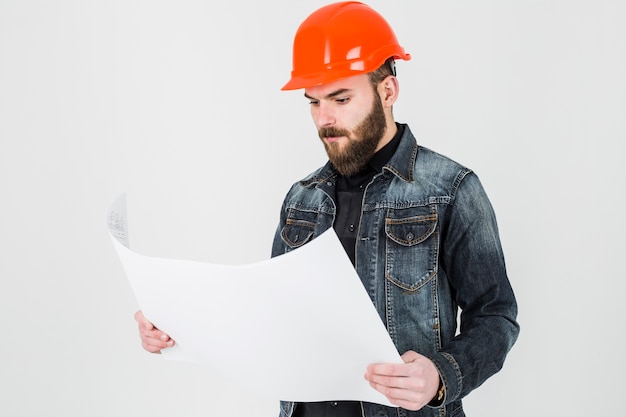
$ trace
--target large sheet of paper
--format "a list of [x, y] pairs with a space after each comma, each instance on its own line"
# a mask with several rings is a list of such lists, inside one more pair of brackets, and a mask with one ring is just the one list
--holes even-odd
[[176, 347], [162, 351], [165, 358], [190, 361], [208, 365], [252, 390], [282, 400], [303, 401], [357, 400], [391, 405], [384, 396], [371, 388], [363, 376], [369, 363], [403, 363], [397, 351], [337, 237], [332, 229], [300, 248], [278, 257], [249, 265], [231, 266], [144, 256], [129, 250], [125, 195], [121, 196], [111, 207], [106, 221], [112, 240], [139, 305], [146, 317], [176, 341]]

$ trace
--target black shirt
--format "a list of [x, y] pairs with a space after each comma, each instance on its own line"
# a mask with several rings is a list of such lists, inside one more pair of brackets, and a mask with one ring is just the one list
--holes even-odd
[[335, 193], [337, 208], [337, 212], [334, 227], [335, 231], [343, 245], [354, 266], [355, 262], [355, 247], [359, 224], [361, 215], [362, 203], [365, 188], [371, 181], [375, 175], [381, 172], [385, 164], [391, 159], [397, 148], [404, 130], [404, 125], [397, 125], [397, 131], [391, 141], [373, 155], [368, 164], [362, 171], [352, 176], [347, 176], [339, 175], [336, 182]]

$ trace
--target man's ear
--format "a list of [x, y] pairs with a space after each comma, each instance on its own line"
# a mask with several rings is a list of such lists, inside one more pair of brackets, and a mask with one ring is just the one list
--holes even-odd
[[383, 80], [379, 83], [378, 88], [378, 92], [381, 98], [382, 103], [384, 107], [392, 107], [398, 97], [399, 91], [399, 84], [397, 79], [394, 75], [389, 75]]

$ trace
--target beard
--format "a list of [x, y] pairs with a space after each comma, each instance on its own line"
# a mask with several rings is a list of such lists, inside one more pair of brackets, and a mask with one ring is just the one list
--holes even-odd
[[[365, 167], [375, 152], [378, 145], [386, 130], [386, 121], [383, 107], [379, 97], [375, 95], [371, 111], [359, 125], [352, 132], [346, 129], [334, 128], [321, 128], [318, 133], [323, 142], [330, 161], [337, 171], [344, 176], [350, 176], [358, 173]], [[329, 143], [323, 141], [323, 137], [339, 137], [344, 135], [348, 140], [343, 148], [337, 142]]]

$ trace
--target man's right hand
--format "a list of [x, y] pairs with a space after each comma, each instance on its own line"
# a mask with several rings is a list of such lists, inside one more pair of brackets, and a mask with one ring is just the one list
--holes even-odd
[[142, 347], [147, 351], [153, 353], [160, 353], [161, 349], [174, 346], [175, 342], [166, 334], [158, 329], [148, 320], [145, 317], [141, 311], [137, 311], [134, 316], [134, 317], [138, 324], [140, 339], [141, 337]]

